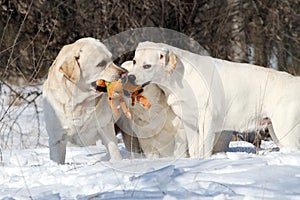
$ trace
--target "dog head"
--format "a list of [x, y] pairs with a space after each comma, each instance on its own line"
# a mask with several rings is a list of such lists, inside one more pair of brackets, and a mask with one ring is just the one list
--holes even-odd
[[93, 90], [96, 85], [95, 82], [100, 77], [102, 73], [107, 67], [111, 68], [116, 67], [111, 58], [111, 54], [104, 45], [99, 41], [93, 38], [83, 38], [78, 40], [74, 43], [69, 45], [64, 46], [60, 54], [63, 56], [63, 62], [58, 63], [59, 72], [63, 74], [64, 77], [72, 82], [81, 89], [85, 91]]
[[[117, 66], [118, 65], [112, 64], [107, 66], [106, 66], [102, 72], [100, 76], [98, 76], [98, 79], [96, 83], [103, 82], [114, 82], [122, 78], [126, 77], [126, 76], [128, 72], [125, 68]], [[107, 92], [107, 89], [108, 88], [99, 86], [99, 84], [96, 84], [97, 86], [96, 90], [101, 92]]]
[[148, 42], [144, 42], [139, 44], [135, 52], [135, 56], [131, 64], [128, 68], [129, 68], [128, 80], [133, 83], [138, 85], [142, 85], [151, 82], [159, 82], [163, 80], [167, 77], [172, 74], [176, 67], [177, 63], [177, 56], [167, 49], [163, 47], [159, 44]]

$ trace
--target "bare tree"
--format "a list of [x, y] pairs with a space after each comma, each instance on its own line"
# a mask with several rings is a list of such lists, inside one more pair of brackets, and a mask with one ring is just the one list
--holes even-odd
[[232, 61], [240, 62], [244, 62], [248, 61], [247, 56], [247, 49], [245, 35], [245, 29], [243, 10], [243, 5], [244, 7], [243, 1], [239, 0], [228, 0], [228, 5], [231, 21], [231, 35], [230, 39], [231, 43], [231, 53], [230, 51]]

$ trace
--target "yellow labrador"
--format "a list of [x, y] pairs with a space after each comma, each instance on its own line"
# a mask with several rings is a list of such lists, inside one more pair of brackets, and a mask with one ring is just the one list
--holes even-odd
[[[300, 95], [299, 91], [300, 83], [300, 78], [289, 74], [248, 64], [234, 63], [206, 56], [202, 56], [167, 45], [158, 43], [145, 42], [139, 44], [136, 50], [132, 69], [128, 76], [130, 81], [138, 85], [142, 85], [148, 82], [154, 83], [161, 88], [166, 96], [166, 101], [176, 115], [182, 120], [187, 140], [189, 153], [191, 157], [207, 157], [211, 155], [213, 151], [213, 144], [216, 139], [215, 133], [223, 131], [237, 131], [241, 132], [267, 126], [273, 139], [278, 146], [285, 149], [300, 149]], [[176, 65], [170, 63], [176, 58]]]
[[[143, 91], [142, 94], [147, 97], [152, 106], [149, 108], [144, 107], [138, 103], [131, 107], [130, 108], [133, 117], [131, 121], [130, 121], [124, 117], [119, 118], [118, 124], [125, 133], [133, 133], [133, 136], [138, 138], [135, 142], [139, 142], [139, 144], [144, 153], [147, 158], [170, 157], [178, 158], [183, 157], [188, 157], [188, 150], [186, 134], [181, 117], [180, 117], [173, 112], [171, 105], [168, 104], [167, 100], [167, 96], [157, 83], [150, 83], [143, 87]], [[219, 140], [215, 140], [214, 149], [214, 153], [226, 151], [228, 147], [231, 137], [231, 133], [223, 134], [218, 133], [218, 138], [221, 137]], [[133, 70], [133, 61], [127, 61], [121, 65], [130, 72]], [[177, 58], [174, 56], [168, 60], [168, 65], [175, 67]]]
[[103, 44], [94, 38], [82, 38], [71, 44], [64, 46], [59, 53], [49, 70], [48, 77], [43, 86], [43, 97], [46, 128], [49, 136], [50, 158], [57, 163], [65, 163], [66, 146], [68, 141], [75, 144], [82, 146], [95, 144], [99, 138], [108, 150], [111, 159], [118, 160], [122, 158], [117, 145], [117, 140], [115, 136], [113, 115], [110, 106], [108, 105], [106, 93], [100, 92], [96, 92], [95, 87], [95, 81], [100, 78], [106, 66], [110, 66], [118, 69], [111, 60], [111, 54]]
[[[118, 122], [119, 127], [126, 133], [135, 133], [132, 135], [137, 138], [140, 146], [147, 158], [172, 157], [186, 157], [186, 149], [185, 134], [181, 141], [179, 137], [182, 130], [181, 127], [181, 120], [175, 114], [167, 103], [164, 93], [156, 84], [151, 84], [144, 86], [142, 94], [146, 96], [151, 105], [150, 109], [138, 103], [131, 107], [130, 108], [132, 115], [132, 120], [129, 120], [124, 117], [121, 117]], [[127, 61], [121, 65], [130, 72], [133, 66], [133, 61]], [[175, 140], [176, 136], [178, 140]]]

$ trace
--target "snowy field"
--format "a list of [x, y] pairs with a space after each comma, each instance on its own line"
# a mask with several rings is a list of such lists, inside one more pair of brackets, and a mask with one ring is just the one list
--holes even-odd
[[[47, 138], [43, 122], [37, 124], [33, 121], [38, 118], [43, 119], [41, 107], [38, 114], [32, 105], [26, 109], [18, 118], [16, 130], [22, 129], [22, 137], [17, 135], [7, 137], [4, 132], [10, 130], [1, 128], [0, 175], [0, 199], [48, 199], [52, 200], [61, 199], [161, 199], [167, 200], [180, 199], [214, 199], [218, 200], [233, 199], [245, 199], [249, 200], [264, 199], [300, 199], [300, 152], [294, 153], [282, 153], [277, 150], [271, 141], [263, 141], [262, 148], [257, 151], [253, 145], [245, 142], [231, 142], [229, 152], [215, 155], [208, 159], [164, 159], [150, 160], [143, 158], [132, 158], [121, 143], [119, 146], [125, 160], [110, 163], [107, 158], [105, 149], [100, 142], [95, 146], [81, 148], [68, 146], [67, 153], [67, 164], [59, 165], [49, 160], [47, 144]], [[19, 106], [10, 116], [17, 115], [21, 111]], [[40, 130], [41, 134], [37, 136], [37, 130]]]
[[[10, 151], [4, 150], [0, 173], [0, 199], [129, 199], [216, 199], [220, 200], [227, 199], [300, 199], [300, 153], [286, 154], [278, 152], [269, 152], [262, 155], [244, 152], [231, 152], [215, 155], [211, 158], [202, 160], [192, 159], [181, 159], [177, 160], [167, 159], [148, 160], [143, 158], [137, 159], [128, 158], [118, 162], [112, 162], [106, 161], [104, 147], [98, 146], [85, 148], [73, 147], [68, 148], [67, 165], [58, 165], [50, 161], [47, 148], [30, 149]], [[249, 144], [233, 142], [231, 149], [247, 150], [252, 149]], [[129, 156], [126, 152], [122, 151], [124, 156]]]

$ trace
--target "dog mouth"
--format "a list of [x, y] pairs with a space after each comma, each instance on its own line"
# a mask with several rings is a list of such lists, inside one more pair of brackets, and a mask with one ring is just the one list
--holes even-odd
[[114, 82], [127, 76], [128, 72], [125, 68], [115, 66], [112, 68], [106, 68], [106, 71], [103, 72], [99, 78], [101, 78], [94, 81], [91, 84], [94, 89], [98, 92], [108, 93], [107, 92], [107, 87], [105, 83], [112, 82]]
[[141, 85], [143, 86], [141, 86], [142, 88], [150, 84], [152, 82], [150, 81], [147, 82]]
[[125, 83], [129, 83], [135, 86], [139, 86], [144, 87], [150, 84], [151, 82], [152, 81], [148, 81], [144, 83], [139, 83], [136, 78], [136, 76], [131, 74], [127, 74], [126, 76], [122, 78], [122, 82], [123, 84]]
[[[129, 94], [135, 90], [135, 89], [139, 87], [142, 93], [144, 87], [150, 84], [152, 82], [150, 81], [149, 81], [141, 85], [139, 85], [133, 84], [128, 81], [127, 76], [122, 77], [121, 75], [122, 84], [123, 86], [123, 90], [125, 94], [125, 96], [129, 96]], [[107, 86], [105, 84], [106, 81], [103, 79], [99, 79], [97, 80], [92, 82], [91, 84], [92, 86], [96, 91], [97, 92], [107, 93]]]
[[101, 80], [103, 80], [107, 82], [113, 82], [123, 78], [127, 76], [128, 72], [126, 69], [118, 66], [113, 65], [113, 67], [106, 67], [104, 71], [101, 74], [99, 78]]
[[122, 81], [124, 92], [124, 93], [126, 96], [130, 96], [131, 93], [133, 93], [137, 92], [139, 94], [143, 92], [144, 91], [144, 87], [145, 87], [151, 83], [150, 81], [147, 82], [141, 85], [138, 85], [129, 81], [127, 80], [129, 79], [122, 80]]

